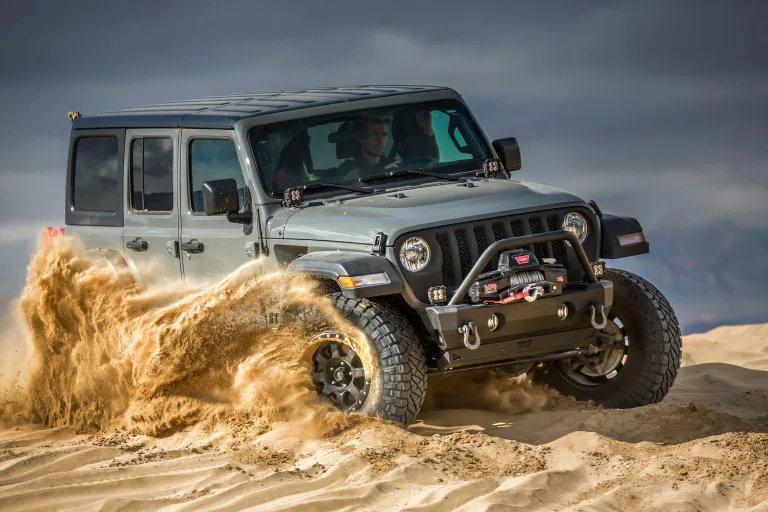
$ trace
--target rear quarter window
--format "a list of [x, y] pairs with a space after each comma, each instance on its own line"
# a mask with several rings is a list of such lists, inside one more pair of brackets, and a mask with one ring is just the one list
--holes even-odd
[[80, 138], [76, 143], [74, 157], [74, 171], [72, 189], [72, 205], [75, 211], [90, 212], [117, 212], [121, 206], [121, 194], [122, 184], [119, 170], [119, 142], [117, 137], [88, 137]]

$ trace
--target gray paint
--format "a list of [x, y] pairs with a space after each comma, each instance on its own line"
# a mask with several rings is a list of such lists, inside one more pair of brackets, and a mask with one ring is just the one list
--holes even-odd
[[575, 195], [547, 186], [517, 181], [495, 180], [481, 180], [472, 188], [460, 186], [453, 182], [446, 182], [411, 188], [393, 187], [393, 191], [400, 190], [406, 197], [397, 198], [382, 194], [349, 198], [330, 204], [304, 207], [290, 217], [285, 225], [283, 237], [287, 239], [302, 240], [314, 239], [371, 245], [377, 233], [382, 232], [388, 235], [388, 245], [392, 244], [397, 237], [404, 233], [434, 226], [499, 216], [520, 212], [561, 207], [568, 204], [585, 204]]

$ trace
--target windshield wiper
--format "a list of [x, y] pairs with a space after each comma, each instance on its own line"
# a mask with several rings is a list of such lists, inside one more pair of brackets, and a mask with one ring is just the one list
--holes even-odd
[[[358, 187], [346, 185], [343, 185], [337, 182], [329, 182], [325, 183], [318, 183], [308, 184], [296, 187], [290, 187], [300, 189], [304, 191], [327, 187], [332, 188], [347, 190], [363, 194], [370, 194], [375, 192], [370, 189], [366, 189]], [[282, 196], [282, 193], [272, 192], [271, 195], [276, 196]]]
[[383, 178], [394, 177], [405, 175], [420, 175], [448, 181], [464, 181], [467, 179], [438, 173], [434, 173], [420, 169], [415, 169], [411, 170], [407, 169], [402, 170], [394, 171], [381, 175], [362, 178], [358, 180], [362, 183], [372, 180]]

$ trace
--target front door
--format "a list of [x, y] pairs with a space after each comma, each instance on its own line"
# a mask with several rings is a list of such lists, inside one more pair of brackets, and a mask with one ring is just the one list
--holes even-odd
[[127, 261], [133, 266], [144, 285], [174, 283], [181, 285], [181, 263], [176, 251], [179, 239], [178, 162], [178, 130], [171, 129], [126, 130], [125, 145], [125, 189], [128, 195], [124, 209], [123, 251]]
[[205, 130], [183, 129], [181, 135], [182, 156], [181, 161], [182, 176], [181, 180], [182, 202], [180, 249], [184, 279], [188, 286], [212, 285], [244, 264], [254, 260], [252, 248], [256, 243], [258, 229], [254, 223], [244, 224], [230, 222], [225, 215], [206, 216], [204, 212], [202, 186], [205, 181], [230, 178], [237, 182], [239, 194], [239, 207], [241, 212], [246, 206], [254, 211], [246, 179], [237, 150], [233, 131], [229, 136], [221, 130]]

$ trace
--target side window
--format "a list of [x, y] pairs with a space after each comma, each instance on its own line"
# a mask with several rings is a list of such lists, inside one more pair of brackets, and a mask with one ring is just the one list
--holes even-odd
[[75, 147], [72, 198], [73, 206], [76, 211], [111, 212], [118, 212], [121, 208], [122, 185], [119, 179], [118, 156], [118, 139], [114, 137], [86, 137], [78, 140]]
[[133, 210], [147, 212], [169, 212], [173, 210], [173, 141], [169, 138], [140, 138], [132, 140], [131, 155], [131, 172], [130, 179], [131, 203]]
[[[460, 151], [456, 143], [461, 147], [465, 147], [467, 143], [461, 133], [458, 126], [451, 123], [450, 115], [440, 110], [434, 110], [431, 114], [435, 139], [439, 149], [440, 161], [443, 162], [455, 162], [455, 161], [472, 159], [474, 155]], [[456, 142], [452, 139], [451, 135], [455, 138]]]
[[231, 139], [193, 139], [189, 146], [191, 206], [193, 212], [200, 213], [204, 212], [202, 186], [205, 181], [229, 178], [236, 179], [239, 195], [239, 208], [242, 209], [244, 205], [244, 193], [245, 185], [235, 146]]

